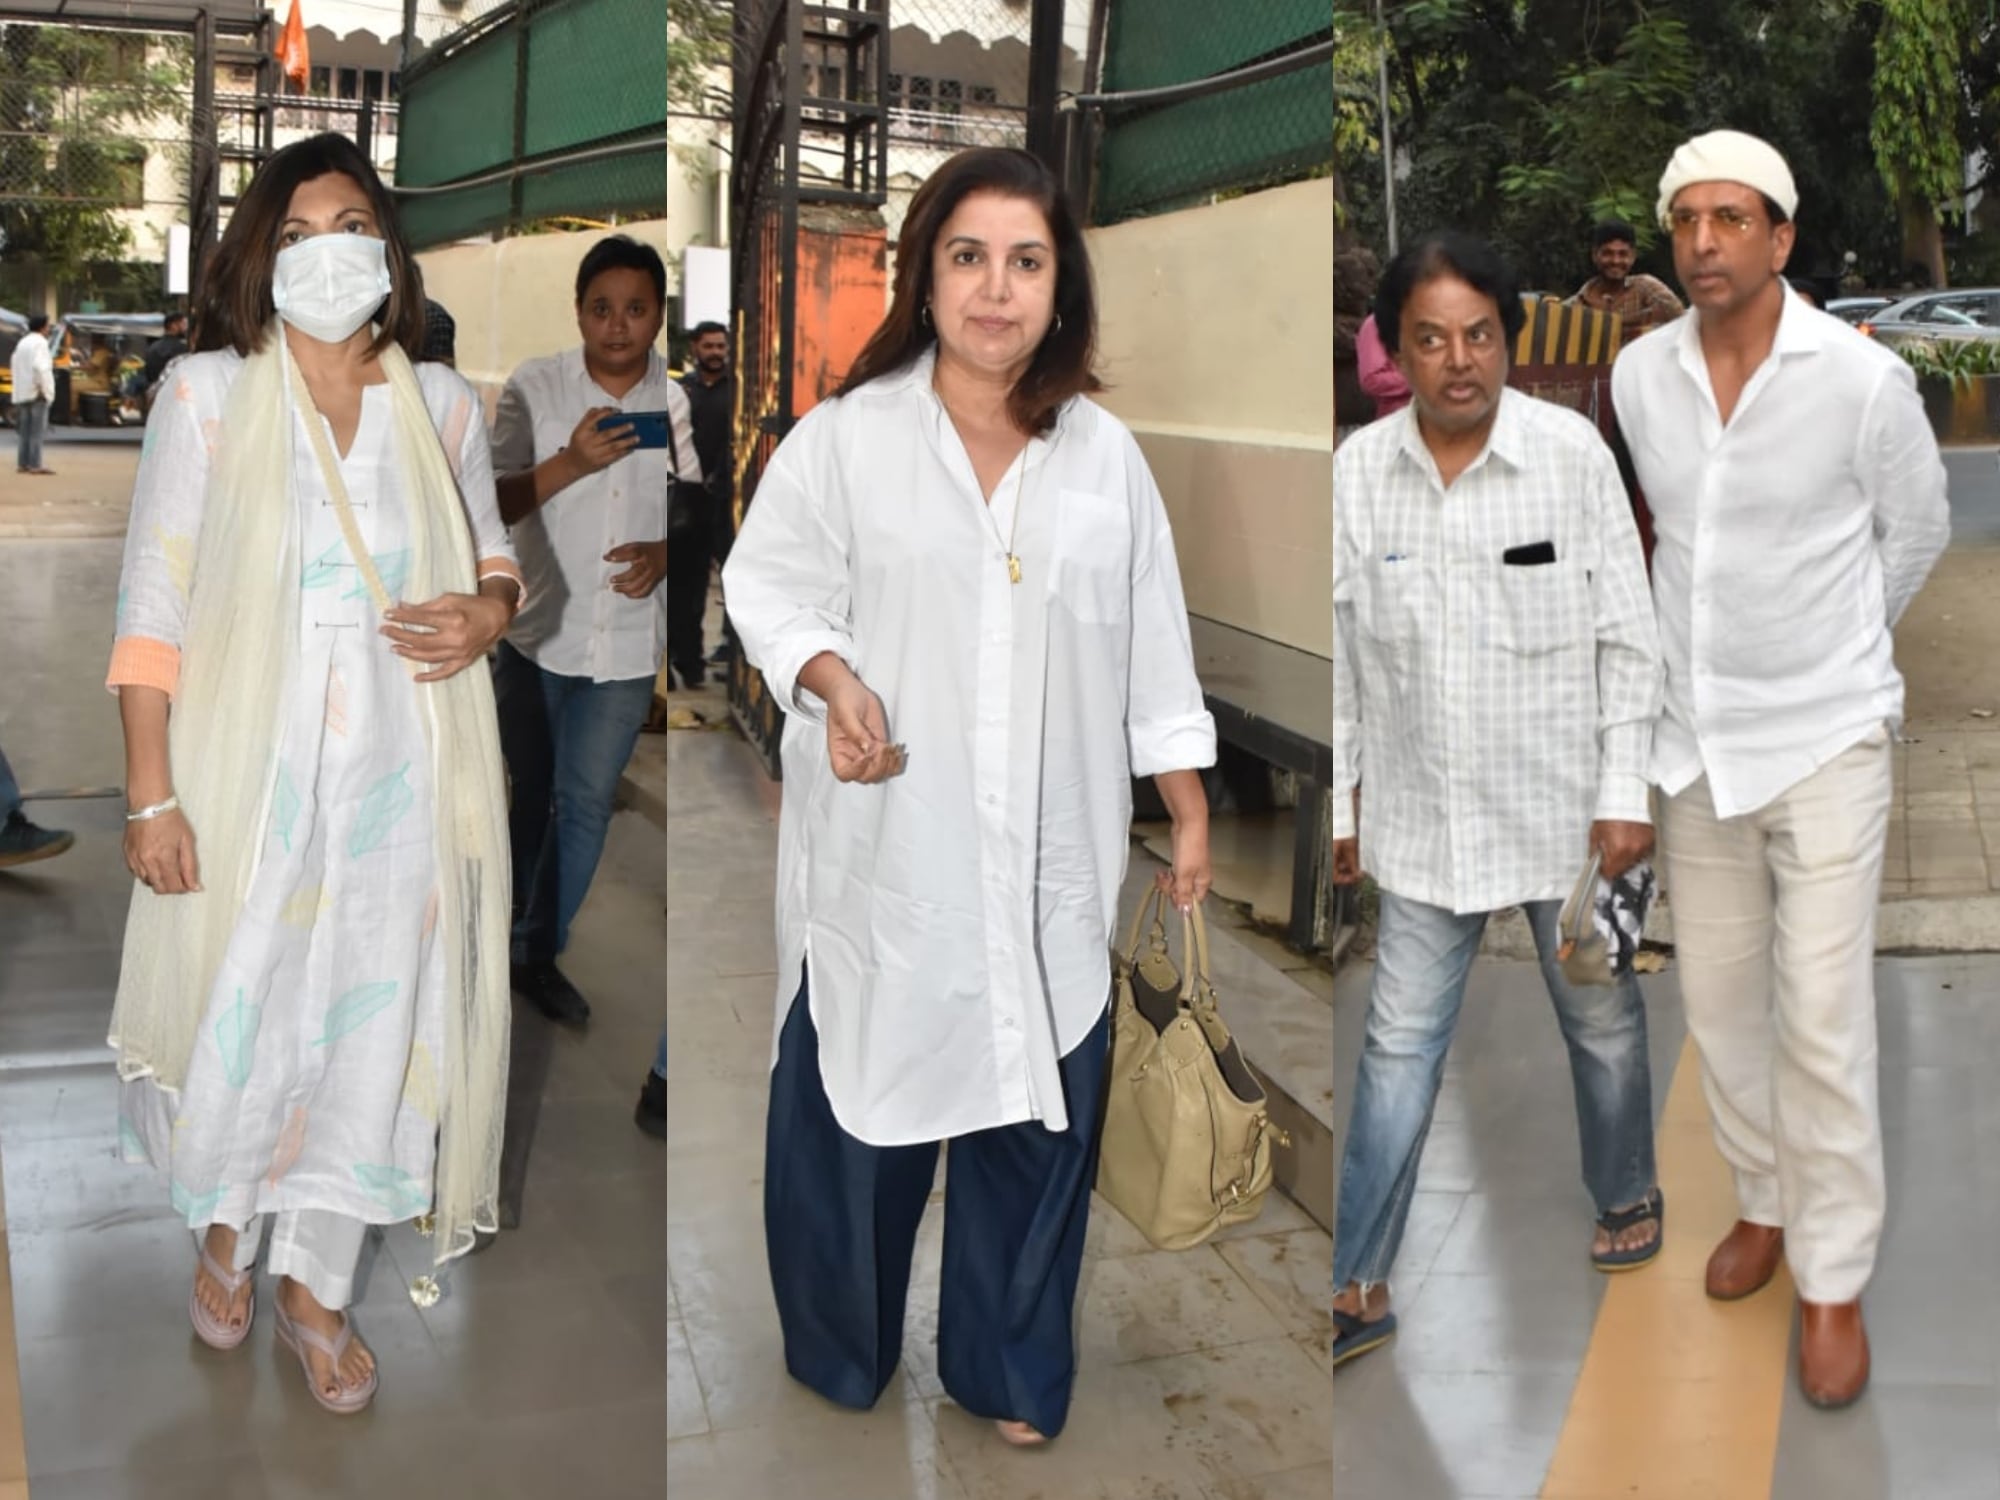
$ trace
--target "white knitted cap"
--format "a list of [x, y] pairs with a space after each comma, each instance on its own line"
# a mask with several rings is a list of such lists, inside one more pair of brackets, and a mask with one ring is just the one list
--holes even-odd
[[1710, 182], [1737, 182], [1758, 190], [1780, 206], [1788, 218], [1796, 216], [1798, 196], [1793, 176], [1783, 156], [1767, 142], [1742, 132], [1718, 130], [1691, 139], [1676, 150], [1661, 178], [1657, 210], [1663, 224], [1678, 192], [1691, 185]]

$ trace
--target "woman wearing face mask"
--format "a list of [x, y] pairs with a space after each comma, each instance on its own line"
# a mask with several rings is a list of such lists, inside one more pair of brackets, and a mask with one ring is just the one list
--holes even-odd
[[1214, 763], [1214, 729], [1196, 679], [1175, 551], [1160, 496], [1131, 433], [1093, 401], [1094, 301], [1084, 242], [1052, 173], [1026, 152], [982, 148], [953, 157], [918, 191], [902, 228], [892, 309], [836, 395], [804, 417], [771, 459], [724, 572], [728, 606], [746, 653], [787, 710], [780, 840], [778, 1031], [767, 1128], [765, 1234], [790, 1373], [836, 1403], [870, 1407], [896, 1372], [913, 1246], [942, 1142], [950, 1141], [937, 1356], [944, 1390], [1015, 1444], [1039, 1443], [1062, 1430], [1074, 1380], [1072, 1313], [1088, 1213], [1107, 1040], [1108, 942], [1128, 855], [1131, 775], [1153, 775], [1173, 817], [1173, 870], [1160, 879], [1181, 907], [1203, 899], [1210, 880], [1207, 808], [1197, 769]]
[[327, 1410], [358, 1412], [376, 1391], [375, 1361], [344, 1316], [366, 1227], [434, 1214], [439, 1265], [493, 1228], [507, 1043], [508, 847], [492, 693], [483, 660], [519, 606], [520, 579], [498, 514], [478, 399], [445, 365], [412, 366], [426, 331], [422, 282], [373, 167], [346, 138], [326, 134], [277, 152], [244, 192], [198, 292], [193, 353], [178, 362], [149, 423], [135, 490], [109, 684], [118, 693], [127, 749], [127, 860], [135, 885], [110, 1041], [119, 1053], [123, 1150], [157, 1167], [199, 1251], [189, 1312], [198, 1336], [220, 1350], [241, 1345], [255, 1315], [258, 1253], [276, 1282], [270, 1320]]

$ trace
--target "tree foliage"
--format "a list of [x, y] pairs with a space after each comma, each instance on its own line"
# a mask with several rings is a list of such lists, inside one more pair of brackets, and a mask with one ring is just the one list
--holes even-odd
[[[2000, 171], [2000, 72], [1991, 7], [1964, 0], [1706, 0], [1698, 5], [1652, 0], [1381, 0], [1383, 30], [1375, 28], [1376, 0], [1335, 0], [1344, 221], [1378, 248], [1386, 242], [1375, 69], [1378, 44], [1389, 57], [1400, 227], [1405, 236], [1449, 225], [1488, 235], [1508, 251], [1528, 285], [1567, 293], [1588, 274], [1588, 227], [1600, 217], [1627, 218], [1643, 235], [1641, 267], [1665, 275], [1672, 267], [1654, 221], [1657, 181], [1674, 146], [1694, 133], [1725, 126], [1762, 135], [1788, 156], [1800, 189], [1798, 270], [1835, 275], [1849, 251], [1870, 283], [1892, 286], [1905, 277], [1913, 254], [1901, 210], [1914, 203], [1925, 220], [1960, 191], [1965, 160], [1982, 154]], [[1943, 247], [1960, 275], [1987, 255], [2000, 273], [2000, 249], [1960, 232]]]
[[123, 278], [119, 265], [134, 253], [133, 237], [117, 211], [133, 205], [133, 190], [142, 182], [148, 146], [143, 137], [189, 115], [192, 55], [184, 39], [114, 34], [58, 26], [8, 25], [0, 28], [0, 242], [9, 260], [33, 259], [54, 280], [86, 292]]
[[724, 0], [667, 0], [669, 29], [667, 96], [670, 110], [728, 114], [728, 93], [719, 94], [712, 80], [712, 70], [728, 63], [731, 53], [732, 6]]

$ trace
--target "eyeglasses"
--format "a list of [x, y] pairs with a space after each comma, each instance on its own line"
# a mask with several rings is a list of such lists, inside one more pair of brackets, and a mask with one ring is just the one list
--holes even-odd
[[1671, 209], [1663, 218], [1663, 225], [1675, 238], [1693, 236], [1704, 218], [1712, 223], [1719, 237], [1728, 236], [1742, 237], [1746, 235], [1761, 222], [1757, 216], [1747, 214], [1735, 207], [1726, 205], [1710, 211], [1702, 211], [1686, 208]]

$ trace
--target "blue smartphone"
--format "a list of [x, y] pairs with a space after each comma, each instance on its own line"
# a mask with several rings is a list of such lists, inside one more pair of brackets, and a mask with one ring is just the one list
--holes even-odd
[[662, 449], [669, 446], [668, 428], [669, 416], [667, 410], [638, 412], [616, 412], [601, 418], [596, 424], [597, 430], [604, 431], [630, 425], [638, 439], [637, 448], [642, 449]]

